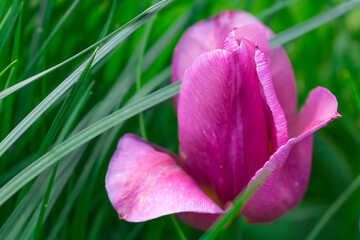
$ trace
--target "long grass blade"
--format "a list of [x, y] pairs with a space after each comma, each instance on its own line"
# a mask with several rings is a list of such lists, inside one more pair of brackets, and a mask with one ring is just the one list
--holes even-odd
[[[28, 56], [28, 60], [29, 59], [33, 58], [34, 55], [37, 50], [43, 39], [43, 35], [45, 34], [49, 20], [51, 13], [53, 4], [53, 0], [48, 0], [46, 1], [41, 1], [39, 10], [38, 11], [36, 15], [36, 21], [35, 28], [34, 28], [31, 40], [30, 45]], [[32, 68], [33, 68], [33, 66], [29, 64], [27, 64], [27, 69]]]
[[112, 3], [110, 11], [108, 15], [108, 17], [103, 28], [101, 33], [100, 34], [99, 40], [103, 39], [105, 37], [109, 30], [111, 22], [113, 18], [115, 10], [117, 4], [117, 0], [113, 0]]
[[46, 169], [58, 161], [69, 153], [100, 134], [145, 110], [150, 108], [164, 101], [177, 94], [179, 90], [181, 81], [168, 86], [133, 103], [97, 122], [71, 137], [69, 139], [55, 147], [42, 157], [37, 160], [21, 172], [0, 189], [0, 206], [19, 190], [20, 188], [33, 179]]
[[[51, 93], [20, 122], [0, 144], [0, 156], [25, 132], [43, 113], [65, 93], [76, 81], [78, 77], [83, 70], [87, 62], [85, 62], [78, 68], [66, 79]], [[94, 59], [93, 66], [97, 63], [108, 54], [115, 48], [128, 36], [140, 26], [154, 14], [164, 7], [167, 4], [172, 0], [164, 0], [159, 3], [154, 5], [145, 11], [123, 27], [121, 31], [115, 36], [111, 39], [103, 46], [99, 49], [98, 53]]]
[[[74, 10], [80, 1], [81, 0], [75, 0], [66, 11], [65, 13], [58, 22], [54, 28], [45, 40], [38, 51], [34, 54], [30, 54], [29, 56], [33, 56], [28, 62], [26, 70], [24, 75], [26, 76], [30, 69], [32, 69], [34, 65], [39, 59], [53, 38], [56, 34], [61, 28], [68, 18], [74, 11]], [[97, 46], [96, 42], [93, 47]], [[79, 54], [75, 55], [76, 56]]]
[[19, 12], [20, 6], [19, 8], [20, 2], [19, 0], [15, 0], [12, 4], [0, 25], [0, 54], [2, 51], [4, 46], [8, 39], [11, 35], [12, 29], [16, 21], [15, 20], [17, 17]]
[[157, 42], [151, 47], [147, 53], [144, 58], [143, 67], [143, 71], [149, 67], [153, 63], [155, 59], [169, 44], [181, 30], [191, 22], [191, 20], [195, 19], [199, 14], [208, 4], [211, 0], [202, 0], [200, 1], [196, 1], [191, 8], [184, 13], [172, 26], [169, 30], [165, 32]]
[[351, 90], [355, 99], [355, 102], [358, 109], [359, 114], [360, 112], [360, 95], [358, 90], [357, 89], [355, 82], [350, 73], [348, 70], [345, 70], [344, 72], [344, 76], [349, 82], [349, 84], [351, 88]]
[[270, 47], [273, 48], [284, 44], [322, 25], [343, 15], [356, 7], [360, 6], [360, 0], [354, 0], [352, 1], [346, 2], [339, 5], [324, 13], [318, 15], [310, 19], [305, 22], [295, 26], [276, 35], [276, 37], [270, 40]]
[[[1, 139], [5, 137], [10, 131], [11, 127], [11, 118], [13, 109], [13, 105], [14, 99], [10, 97], [10, 98], [6, 100], [6, 108], [4, 108], [4, 113], [2, 117], [2, 123], [0, 137]], [[23, 5], [23, 1], [20, 6], [19, 13], [16, 30], [14, 42], [11, 55], [11, 61], [15, 62], [19, 58], [20, 52], [21, 33]], [[4, 86], [6, 88], [10, 83], [16, 79], [18, 73], [17, 69], [14, 65], [11, 69]], [[2, 174], [3, 170], [4, 170], [7, 163], [8, 162], [4, 159], [0, 159], [0, 174]], [[3, 102], [0, 98], [0, 109], [1, 111], [4, 100]]]
[[259, 175], [257, 179], [252, 185], [248, 186], [246, 190], [238, 196], [235, 200], [232, 208], [225, 214], [220, 217], [213, 225], [200, 239], [203, 240], [207, 240], [216, 239], [217, 236], [225, 225], [233, 218], [237, 215], [248, 199], [252, 196], [265, 180], [273, 170], [273, 167], [269, 167]]
[[[92, 55], [91, 59], [86, 66], [84, 70], [80, 76], [78, 82], [73, 86], [71, 91], [68, 96], [65, 100], [56, 117], [45, 139], [44, 144], [39, 151], [41, 155], [45, 153], [50, 147], [54, 140], [60, 127], [67, 116], [70, 108], [79, 92], [80, 87], [81, 85], [87, 77], [90, 71], [91, 66], [98, 50], [97, 47]], [[43, 221], [47, 207], [56, 173], [58, 164], [56, 164], [50, 179], [40, 211], [35, 231], [34, 240], [39, 239], [41, 233]]]
[[[32, 219], [38, 215], [33, 214], [33, 209], [39, 204], [45, 192], [43, 188], [43, 183], [49, 181], [48, 179], [51, 175], [51, 171], [46, 171], [38, 177], [27, 194], [21, 202], [16, 208], [0, 230], [0, 238], [8, 239], [10, 235], [17, 237], [16, 233], [25, 227], [25, 223], [29, 226], [30, 223], [36, 223], [36, 222], [28, 220], [31, 215]], [[85, 148], [83, 147], [79, 150], [74, 152], [60, 162], [58, 173], [54, 183], [50, 201], [48, 205], [45, 217], [47, 216], [65, 184], [68, 180], [71, 173], [75, 167], [83, 153]], [[130, 103], [149, 93], [157, 86], [170, 77], [170, 68], [167, 68], [154, 79], [148, 83], [129, 100]], [[121, 74], [119, 78], [123, 80], [120, 81], [119, 90], [116, 95], [116, 100], [119, 103], [125, 94], [130, 88], [132, 83], [131, 79], [124, 77], [125, 75]], [[91, 113], [96, 113], [95, 119], [99, 117], [98, 111], [91, 111], [80, 122], [73, 131], [75, 133], [84, 128], [91, 121], [92, 117]], [[55, 144], [56, 145], [62, 142], [68, 134], [71, 128], [71, 124], [66, 124], [72, 121], [70, 116], [64, 126]], [[112, 108], [104, 111], [104, 105], [99, 105], [102, 114], [108, 113]], [[73, 114], [76, 114], [76, 110], [84, 103], [80, 103], [72, 110]], [[57, 225], [54, 225], [53, 229], [55, 230]], [[26, 239], [25, 233], [22, 234]], [[58, 216], [60, 220], [62, 215]], [[88, 91], [84, 94], [88, 95]], [[74, 189], [74, 194], [77, 194]], [[64, 211], [67, 209], [65, 206]], [[71, 207], [71, 201], [69, 203]]]
[[[31, 215], [34, 208], [31, 206], [36, 206], [36, 204], [40, 203], [40, 197], [44, 195], [41, 189], [42, 183], [48, 181], [47, 178], [51, 172], [49, 172], [48, 175], [44, 175], [44, 177], [37, 179], [32, 188], [17, 208], [13, 212], [1, 229], [0, 232], [0, 238], [4, 237], [5, 238], [10, 234], [18, 231], [23, 228], [24, 224], [29, 221], [27, 220]], [[57, 179], [53, 188], [52, 198], [47, 208], [50, 209], [66, 182], [70, 175], [67, 173], [71, 173], [83, 152], [83, 147], [82, 150], [76, 152], [65, 159], [61, 163], [60, 172], [57, 177]], [[116, 98], [112, 99], [112, 101], [119, 101], [119, 97], [127, 91], [126, 89], [131, 86], [126, 82], [128, 81], [125, 77], [120, 83], [119, 87], [119, 91], [117, 91]], [[91, 122], [91, 115], [87, 114], [85, 118], [78, 124], [74, 131], [75, 132], [79, 131], [79, 129], [83, 129], [90, 120]], [[94, 110], [100, 108], [102, 113], [104, 114], [103, 106], [101, 105], [97, 106]], [[64, 130], [68, 131], [70, 125], [65, 125], [63, 129]], [[89, 111], [89, 113], [93, 113], [95, 111]]]
[[18, 60], [17, 59], [12, 62], [0, 72], [0, 78], [15, 64]]
[[[165, 49], [168, 45], [176, 36], [192, 19], [196, 17], [209, 2], [209, 0], [202, 0], [200, 1], [196, 1], [194, 5], [188, 10], [172, 25], [170, 29], [163, 34], [153, 45], [148, 51], [145, 55], [143, 63], [142, 72], [149, 68], [154, 61]], [[123, 92], [124, 88], [122, 82], [125, 80], [130, 79], [135, 81], [134, 77], [137, 73], [133, 70], [136, 68], [136, 61], [139, 54], [135, 52], [130, 59], [126, 65], [123, 71], [119, 76], [106, 96], [103, 101], [102, 101], [96, 105], [96, 113], [94, 119], [98, 120], [108, 114], [114, 109], [118, 102], [118, 97], [119, 92]]]
[[[176, 22], [153, 46], [145, 56], [144, 61], [143, 67], [143, 71], [148, 68], [155, 59], [164, 49], [169, 43], [178, 33], [189, 21], [191, 19], [195, 17], [199, 11], [205, 7], [209, 0], [199, 1], [189, 10], [180, 17]], [[26, 79], [15, 85], [1, 92], [0, 93], [0, 100], [22, 88], [31, 83], [52, 72], [70, 62], [83, 55], [91, 50], [97, 46], [101, 46], [103, 43], [116, 34], [121, 30], [121, 28], [116, 30], [104, 38], [93, 44], [75, 55], [64, 61], [44, 71]]]
[[[141, 87], [142, 82], [141, 77], [143, 61], [144, 54], [149, 35], [156, 15], [155, 15], [147, 22], [149, 23], [145, 24], [145, 28], [142, 37], [140, 41], [140, 49], [137, 67], [136, 78], [136, 90], [139, 91]], [[139, 113], [139, 124], [141, 135], [144, 139], [147, 139], [147, 135], [146, 133], [144, 117], [143, 113]]]
[[360, 175], [358, 175], [353, 181], [350, 185], [335, 201], [329, 208], [321, 218], [320, 220], [311, 231], [307, 238], [305, 239], [309, 240], [313, 240], [317, 238], [321, 231], [324, 227], [330, 220], [340, 208], [350, 197], [354, 192], [360, 189]]
[[[101, 149], [107, 152], [111, 144], [107, 144], [115, 141], [115, 137], [121, 125], [111, 131], [111, 135], [102, 135], [97, 145], [100, 145], [94, 148], [93, 152], [90, 154], [91, 158], [88, 161], [77, 183], [73, 189], [61, 213], [58, 217], [56, 222], [53, 226], [50, 234], [48, 235], [50, 239], [56, 239], [57, 234], [63, 222], [75, 201], [82, 188], [83, 183], [87, 181], [87, 177], [92, 167], [92, 162], [96, 161], [97, 165], [101, 164], [105, 159], [104, 153], [103, 155], [97, 158], [96, 149]], [[39, 189], [43, 184], [44, 180], [39, 178], [45, 176], [42, 174], [38, 178], [25, 198], [26, 201], [22, 201], [19, 207], [17, 207], [9, 219], [8, 227], [0, 229], [0, 238], [7, 238], [11, 232], [15, 237], [14, 233], [25, 227], [24, 224], [29, 225], [25, 228], [29, 230], [31, 224], [35, 225], [36, 222], [22, 219], [29, 219], [31, 213], [26, 211], [28, 209], [35, 203], [40, 201], [39, 196], [43, 196]], [[75, 152], [74, 158], [72, 155], [61, 161], [59, 171], [65, 173], [59, 173], [54, 183], [50, 201], [47, 207], [45, 218], [49, 213], [61, 190], [69, 177], [69, 172], [71, 173], [83, 152], [83, 150]], [[169, 79], [170, 73], [170, 68], [167, 68], [161, 73], [147, 84], [128, 101], [130, 103], [146, 95], [160, 84]], [[25, 232], [21, 235], [25, 239], [30, 238], [32, 232]], [[120, 102], [126, 91], [126, 90], [118, 95]], [[77, 128], [82, 130], [84, 124], [80, 123]], [[130, 87], [123, 83], [123, 88], [130, 88]], [[37, 215], [33, 214], [32, 215], [31, 219], [35, 219]], [[68, 130], [63, 127], [62, 132], [67, 132]], [[103, 139], [106, 139], [105, 144], [101, 144]], [[96, 177], [95, 172], [91, 177]], [[63, 139], [59, 134], [59, 140]]]
[[[41, 202], [46, 190], [43, 183], [49, 181], [50, 176], [52, 172], [50, 168], [48, 171], [46, 171], [38, 177], [26, 195], [16, 207], [3, 225], [0, 230], [0, 239], [11, 239], [7, 236], [14, 236], [13, 240], [14, 239], [18, 239], [17, 236], [25, 227], [25, 224], [28, 224], [30, 215], [34, 217], [35, 221], [30, 221], [36, 223], [36, 216], [39, 215], [34, 213], [34, 212]], [[51, 196], [58, 196], [65, 185], [71, 174], [79, 161], [87, 145], [86, 143], [80, 150], [74, 152], [61, 162], [60, 163], [57, 172], [57, 174]], [[84, 128], [88, 123], [89, 118], [84, 118], [72, 132], [77, 132]], [[53, 206], [54, 200], [51, 198], [47, 208], [49, 209]], [[63, 127], [62, 132], [68, 130]], [[45, 215], [45, 219], [48, 212], [48, 210]], [[34, 161], [34, 158], [30, 159]], [[63, 141], [64, 139], [60, 140]]]
[[0, 19], [3, 19], [1, 18], [5, 5], [7, 0], [3, 0], [2, 2], [1, 0], [0, 7]]
[[[35, 226], [38, 214], [37, 209], [41, 202], [46, 190], [43, 183], [48, 182], [52, 172], [50, 168], [46, 171], [38, 177], [26, 195], [16, 207], [10, 216], [0, 230], [0, 239], [8, 239], [10, 240], [9, 236], [15, 236], [11, 239], [19, 239], [18, 235], [22, 232], [26, 224], [29, 225], [29, 219], [31, 215], [34, 220], [30, 220]], [[80, 158], [83, 154], [87, 144], [86, 144], [79, 150], [74, 152], [68, 156], [68, 158], [59, 163], [59, 165], [51, 196], [58, 196], [62, 190], [75, 168]], [[53, 198], [51, 198], [47, 208], [51, 209], [54, 204]], [[45, 215], [45, 219], [48, 212], [48, 210]], [[83, 125], [80, 125], [79, 128], [83, 127]], [[87, 123], [85, 121], [84, 125]]]
[[167, 4], [173, 0], [164, 0], [153, 6], [127, 24], [120, 28], [119, 28], [100, 40], [78, 53], [64, 61], [46, 70], [24, 80], [15, 85], [8, 88], [0, 92], [0, 100], [22, 88], [31, 83], [52, 72], [70, 62], [87, 53], [95, 48], [95, 47], [100, 46], [105, 42], [108, 41], [123, 32], [129, 35], [132, 33], [124, 32], [124, 30], [128, 31], [130, 29], [125, 29], [131, 25], [138, 20], [142, 22], [143, 20], [145, 21], [149, 18], [151, 14], [158, 11]]
[[21, 161], [20, 161], [10, 168], [7, 168], [5, 172], [1, 173], [0, 178], [0, 185], [3, 185], [9, 180], [13, 177], [19, 172], [31, 163], [34, 158], [34, 156], [30, 156]]
[[277, 1], [270, 7], [264, 10], [257, 14], [255, 15], [259, 18], [265, 18], [276, 13], [277, 12], [287, 7], [288, 7], [297, 2], [301, 0], [291, 0], [289, 1]]
[[[14, 62], [17, 62], [17, 59], [19, 59], [19, 55], [20, 43], [21, 35], [22, 17], [23, 3], [21, 3], [19, 11], [19, 15], [17, 24], [14, 42], [12, 51], [11, 58], [12, 63], [9, 65], [13, 65]], [[11, 81], [12, 77], [14, 73], [15, 68], [13, 67], [12, 67], [9, 75], [5, 84], [4, 88], [7, 88]], [[0, 72], [0, 78], [2, 74]], [[1, 110], [1, 106], [0, 108]]]
[[91, 82], [90, 84], [84, 92], [85, 93], [81, 94], [77, 95], [82, 97], [78, 100], [74, 100], [75, 103], [78, 103], [71, 109], [70, 113], [71, 113], [67, 120], [62, 128], [62, 130], [59, 135], [58, 139], [62, 140], [66, 138], [64, 137], [69, 135], [69, 133], [75, 124], [75, 122], [79, 114], [84, 107], [89, 98], [92, 93], [91, 94], [91, 90], [94, 84], [94, 82]]
[[[86, 191], [88, 196], [91, 196], [92, 191], [99, 173], [100, 169], [105, 159], [105, 155], [109, 150], [113, 142], [115, 142], [117, 134], [122, 126], [122, 123], [110, 131], [108, 134], [103, 134], [98, 141], [93, 150], [89, 156], [91, 156], [81, 174], [60, 214], [58, 216], [56, 222], [53, 226], [49, 235], [48, 239], [56, 239], [57, 234], [61, 227], [64, 223], [67, 218], [70, 211], [84, 186], [85, 182], [88, 190]], [[158, 86], [164, 82], [169, 79], [170, 73], [170, 68], [167, 68], [160, 74], [145, 85], [128, 100], [129, 104], [134, 102], [145, 96]], [[86, 182], [90, 180], [88, 178], [95, 163], [96, 163], [95, 169], [91, 176], [90, 182]]]
[[187, 239], [181, 229], [179, 225], [177, 220], [174, 215], [171, 215], [170, 217], [172, 221], [179, 236], [180, 240], [187, 240]]
[[89, 235], [89, 239], [87, 240], [95, 240], [99, 239], [99, 235], [102, 230], [101, 228], [102, 224], [106, 218], [105, 212], [106, 213], [105, 209], [106, 207], [104, 203], [104, 206], [101, 207], [97, 213], [96, 217], [95, 217], [93, 222], [95, 222], [91, 225]]

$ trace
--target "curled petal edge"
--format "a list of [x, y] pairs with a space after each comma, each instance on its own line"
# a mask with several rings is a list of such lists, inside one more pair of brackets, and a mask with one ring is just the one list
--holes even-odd
[[265, 163], [264, 167], [259, 170], [251, 180], [248, 186], [250, 186], [263, 176], [268, 174], [265, 180], [244, 206], [241, 212], [247, 219], [249, 223], [270, 222], [281, 216], [296, 205], [301, 199], [307, 187], [310, 172], [311, 162], [312, 140], [312, 134], [319, 129], [325, 126], [336, 118], [341, 117], [337, 112], [337, 100], [326, 88], [318, 87], [310, 93], [305, 105], [298, 114], [294, 122], [290, 123], [290, 129], [300, 134], [291, 138], [286, 144], [282, 146], [270, 157], [269, 161]]

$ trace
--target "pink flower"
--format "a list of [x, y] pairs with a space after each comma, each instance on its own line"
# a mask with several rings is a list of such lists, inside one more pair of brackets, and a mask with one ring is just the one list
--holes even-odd
[[297, 98], [292, 67], [284, 50], [280, 47], [270, 50], [268, 41], [274, 34], [250, 14], [238, 11], [225, 12], [196, 24], [187, 30], [181, 38], [174, 51], [172, 81], [182, 80], [180, 92], [175, 100], [177, 109], [180, 147], [180, 158], [131, 134], [127, 134], [120, 139], [117, 149], [110, 163], [106, 178], [106, 187], [111, 202], [121, 218], [131, 222], [139, 222], [174, 213], [181, 219], [192, 226], [202, 229], [207, 229], [219, 215], [225, 212], [237, 195], [250, 183], [255, 181], [261, 172], [270, 167], [274, 169], [241, 211], [250, 223], [269, 222], [279, 217], [295, 206], [301, 199], [307, 187], [311, 164], [312, 142], [312, 134], [338, 116], [336, 98], [325, 88], [319, 87], [311, 91], [304, 107], [296, 114]]

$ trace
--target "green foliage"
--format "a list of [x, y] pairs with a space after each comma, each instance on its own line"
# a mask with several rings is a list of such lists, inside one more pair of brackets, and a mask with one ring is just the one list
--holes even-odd
[[[154, 5], [151, 0], [61, 1], [6, 1], [0, 2], [0, 224], [0, 239], [199, 239], [330, 239], [359, 239], [360, 197], [360, 99], [360, 35], [359, 0], [347, 1], [275, 0], [271, 1], [205, 0], [162, 1]], [[127, 132], [146, 135], [148, 139], [174, 152], [178, 149], [176, 116], [170, 98], [178, 93], [180, 83], [170, 84], [170, 70], [172, 51], [182, 32], [191, 24], [226, 9], [244, 9], [256, 15], [279, 35], [269, 41], [272, 47], [284, 45], [295, 70], [300, 107], [310, 90], [319, 85], [327, 87], [338, 98], [340, 118], [314, 136], [313, 167], [308, 190], [302, 202], [293, 210], [274, 222], [263, 225], [248, 225], [236, 212], [261, 182], [257, 183], [234, 202], [234, 207], [205, 234], [186, 225], [172, 217], [164, 217], [144, 223], [130, 223], [119, 220], [108, 199], [104, 185], [104, 180], [108, 163], [120, 136]], [[88, 56], [95, 47], [99, 47], [96, 55]], [[141, 118], [132, 118], [139, 113]]]

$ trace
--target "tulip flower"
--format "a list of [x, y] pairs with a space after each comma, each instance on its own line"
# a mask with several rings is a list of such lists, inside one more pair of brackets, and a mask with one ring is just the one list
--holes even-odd
[[275, 35], [270, 30], [250, 14], [239, 11], [226, 11], [192, 26], [183, 35], [175, 48], [172, 64], [172, 82], [182, 80], [179, 94], [175, 99], [176, 110], [178, 118], [179, 148], [179, 157], [132, 134], [126, 134], [120, 140], [115, 153], [111, 160], [106, 177], [106, 187], [110, 201], [118, 213], [120, 218], [132, 222], [140, 222], [171, 214], [175, 214], [186, 223], [200, 229], [206, 229], [232, 205], [232, 201], [267, 169], [273, 169], [264, 181], [239, 212], [251, 223], [265, 223], [277, 219], [296, 205], [301, 199], [307, 187], [311, 165], [312, 145], [313, 133], [339, 116], [336, 99], [326, 88], [318, 87], [311, 91], [304, 106], [297, 112], [297, 98], [293, 70], [290, 62], [282, 46], [270, 50], [268, 40]]

